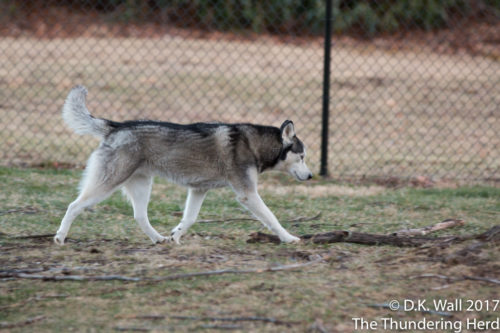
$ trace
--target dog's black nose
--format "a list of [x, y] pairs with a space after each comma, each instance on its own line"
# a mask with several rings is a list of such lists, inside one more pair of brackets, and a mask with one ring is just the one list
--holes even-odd
[[311, 172], [310, 174], [309, 174], [307, 179], [309, 180], [313, 178], [313, 176]]

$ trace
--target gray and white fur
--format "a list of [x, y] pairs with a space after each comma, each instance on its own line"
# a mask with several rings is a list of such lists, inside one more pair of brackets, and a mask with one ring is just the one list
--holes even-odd
[[[237, 200], [284, 242], [295, 242], [300, 240], [286, 231], [262, 200], [257, 191], [258, 174], [270, 170], [286, 171], [300, 181], [312, 178], [311, 172], [305, 163], [306, 148], [295, 134], [294, 124], [287, 119], [280, 128], [242, 123], [235, 124], [213, 123], [197, 123], [186, 125], [165, 122], [147, 121], [134, 121], [118, 122], [92, 117], [85, 104], [87, 91], [82, 85], [71, 89], [62, 111], [65, 122], [78, 134], [89, 134], [101, 138], [101, 143], [89, 158], [81, 185], [80, 193], [76, 200], [70, 204], [54, 239], [55, 243], [63, 245], [73, 220], [86, 208], [95, 205], [121, 187], [132, 203], [135, 218], [143, 232], [155, 243], [173, 240], [178, 244], [181, 237], [196, 220], [207, 190], [229, 185], [235, 193]], [[187, 200], [181, 222], [172, 231], [170, 237], [161, 236], [149, 223], [147, 209], [154, 176], [160, 176], [188, 188]]]

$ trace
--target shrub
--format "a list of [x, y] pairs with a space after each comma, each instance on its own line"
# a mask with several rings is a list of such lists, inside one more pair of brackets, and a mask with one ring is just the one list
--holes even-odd
[[[78, 8], [92, 8], [105, 13], [115, 20], [126, 22], [159, 21], [184, 27], [195, 27], [209, 30], [213, 29], [222, 31], [249, 30], [256, 32], [268, 32], [293, 33], [302, 35], [323, 33], [325, 12], [325, 0], [146, 0], [72, 0], [66, 1], [44, 0], [33, 0], [26, 3], [34, 4], [78, 6]], [[422, 29], [429, 30], [449, 26], [455, 19], [466, 18], [480, 18], [485, 15], [500, 17], [500, 0], [333, 0], [333, 28], [336, 33], [360, 33], [370, 37], [377, 33], [393, 32], [403, 29]], [[12, 9], [23, 5], [23, 1], [7, 0], [0, 0], [0, 7]], [[8, 6], [8, 3], [18, 3], [16, 7]]]
[[[256, 32], [290, 32], [298, 34], [321, 34], [324, 28], [325, 0], [183, 0], [151, 0], [146, 2], [137, 0], [105, 0], [111, 9], [125, 7], [129, 10], [121, 10], [128, 20], [131, 13], [136, 13], [135, 17], [141, 19], [140, 13], [145, 11], [140, 5], [146, 3], [152, 13], [162, 13], [161, 17], [177, 24], [201, 27], [205, 29], [230, 30], [252, 30]], [[400, 29], [422, 29], [429, 30], [448, 26], [454, 19], [476, 15], [484, 15], [488, 10], [498, 16], [500, 9], [500, 0], [333, 0], [334, 31], [338, 33], [355, 32], [370, 36], [382, 32], [394, 32]]]

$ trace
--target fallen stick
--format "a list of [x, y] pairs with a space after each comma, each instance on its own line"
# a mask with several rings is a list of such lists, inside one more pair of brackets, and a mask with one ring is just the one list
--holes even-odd
[[40, 315], [32, 318], [29, 318], [23, 321], [11, 323], [0, 322], [0, 329], [4, 329], [11, 328], [26, 326], [38, 321], [45, 319], [45, 317], [44, 315]]
[[427, 273], [415, 276], [408, 277], [411, 279], [431, 278], [435, 278], [450, 281], [454, 281], [458, 278], [454, 278], [447, 276], [439, 274]]
[[248, 236], [251, 237], [245, 242], [250, 243], [270, 243], [278, 244], [282, 243], [278, 236], [266, 233], [258, 232], [254, 232], [256, 233], [252, 233]]
[[18, 239], [32, 239], [47, 238], [51, 238], [55, 236], [55, 234], [37, 234], [33, 235], [18, 236], [14, 236], [11, 238]]
[[[388, 303], [384, 303], [382, 304], [367, 304], [368, 307], [377, 308], [384, 308], [389, 309], [392, 311], [405, 311], [404, 307], [399, 305], [395, 308], [390, 304]], [[424, 313], [433, 314], [439, 315], [445, 317], [453, 317], [452, 313], [440, 311], [438, 311], [427, 309], [429, 310], [414, 310], [416, 311]]]
[[319, 212], [315, 215], [310, 217], [304, 216], [300, 216], [296, 218], [288, 220], [283, 221], [286, 222], [305, 222], [317, 220], [321, 217], [321, 212]]
[[281, 320], [269, 317], [252, 316], [244, 317], [210, 317], [186, 316], [177, 315], [173, 316], [170, 316], [170, 318], [184, 320], [212, 321], [238, 322], [241, 321], [257, 321], [275, 324], [276, 325], [286, 325], [288, 326], [293, 324], [297, 324], [298, 322], [283, 321]]
[[98, 276], [91, 276], [69, 275], [53, 275], [49, 276], [43, 275], [37, 275], [31, 274], [20, 273], [11, 276], [17, 278], [30, 279], [34, 279], [48, 281], [109, 281], [113, 280], [126, 281], [137, 282], [142, 280], [141, 278], [121, 276], [120, 275]]
[[317, 259], [309, 262], [298, 264], [283, 265], [271, 267], [252, 269], [225, 269], [199, 272], [180, 274], [176, 274], [152, 279], [153, 282], [169, 280], [175, 280], [195, 277], [215, 275], [232, 274], [245, 274], [256, 273], [273, 272], [291, 270], [305, 267], [313, 265], [320, 262], [326, 258], [321, 257]]
[[146, 314], [144, 315], [117, 316], [114, 318], [123, 319], [158, 320], [163, 320], [168, 318], [182, 320], [210, 321], [236, 322], [245, 321], [257, 321], [275, 324], [278, 325], [287, 325], [296, 324], [299, 322], [293, 322], [285, 321], [270, 317], [251, 316], [233, 317], [212, 317], [206, 316], [202, 317], [198, 316], [174, 315], [170, 316], [166, 315]]
[[0, 216], [3, 215], [14, 213], [30, 214], [34, 214], [40, 211], [36, 208], [31, 206], [27, 206], [27, 207], [18, 208], [2, 211], [0, 211]]
[[421, 228], [407, 229], [400, 230], [395, 232], [390, 235], [395, 236], [411, 236], [420, 235], [422, 236], [434, 232], [449, 228], [452, 228], [458, 226], [462, 226], [466, 223], [462, 220], [456, 219], [448, 219], [436, 224]]
[[346, 231], [334, 231], [330, 232], [310, 235], [305, 235], [301, 238], [308, 240], [316, 244], [324, 244], [338, 242], [346, 242], [367, 245], [390, 245], [400, 247], [417, 247], [427, 243], [430, 241], [436, 241], [438, 238], [418, 237], [410, 237], [374, 234]]
[[190, 278], [205, 276], [231, 274], [244, 274], [272, 272], [292, 270], [313, 265], [324, 260], [326, 258], [321, 257], [309, 262], [303, 263], [253, 269], [225, 269], [190, 273], [169, 275], [163, 277], [153, 278], [148, 278], [130, 277], [118, 275], [94, 276], [70, 275], [40, 275], [20, 273], [13, 273], [8, 277], [24, 279], [31, 279], [47, 281], [108, 281], [115, 280], [131, 282], [138, 282], [142, 281], [153, 282], [157, 282]]
[[467, 280], [471, 280], [478, 281], [487, 282], [495, 284], [500, 284], [500, 280], [492, 278], [482, 277], [464, 275], [461, 277], [451, 277], [443, 275], [430, 273], [428, 274], [424, 274], [410, 277], [410, 279], [423, 278], [436, 278], [444, 280], [446, 280], [449, 282], [457, 282]]
[[115, 318], [120, 319], [132, 319], [151, 320], [162, 320], [167, 318], [167, 316], [163, 315], [145, 314], [147, 315], [119, 315], [115, 316]]
[[126, 331], [139, 332], [148, 332], [152, 329], [147, 328], [135, 327], [126, 327], [117, 326], [113, 327], [113, 330], [117, 331], [128, 332]]
[[205, 325], [201, 325], [196, 329], [200, 329], [227, 330], [239, 330], [243, 329], [243, 326], [239, 325], [221, 325], [203, 324]]
[[464, 279], [469, 280], [473, 280], [487, 282], [495, 284], [500, 284], [500, 280], [492, 278], [481, 277], [469, 276], [463, 276]]
[[[411, 237], [385, 235], [364, 233], [347, 231], [333, 231], [329, 232], [306, 235], [301, 236], [301, 239], [316, 244], [324, 244], [340, 242], [356, 243], [366, 245], [389, 245], [401, 247], [418, 247], [431, 242], [442, 241], [450, 238]], [[272, 243], [279, 244], [280, 240], [277, 236], [260, 232], [250, 234], [249, 240], [248, 238], [247, 243]]]
[[500, 242], [500, 224], [489, 229], [485, 232], [475, 236], [474, 238], [482, 241], [491, 242]]
[[9, 277], [13, 275], [11, 274], [28, 273], [37, 273], [45, 271], [45, 269], [43, 268], [37, 268], [29, 269], [31, 268], [27, 268], [25, 269], [1, 269], [0, 272], [0, 277]]
[[[317, 244], [324, 244], [342, 242], [353, 243], [367, 245], [388, 245], [400, 247], [419, 247], [427, 244], [440, 245], [444, 245], [473, 239], [477, 239], [483, 242], [500, 242], [500, 225], [497, 225], [480, 234], [465, 236], [431, 237], [421, 236], [415, 236], [409, 237], [405, 235], [400, 236], [391, 234], [387, 235], [366, 233], [346, 231], [342, 230], [315, 234], [301, 235], [301, 239], [307, 242], [311, 242]], [[275, 243], [279, 245], [280, 241], [277, 236], [260, 232], [249, 234], [250, 237], [246, 243]]]

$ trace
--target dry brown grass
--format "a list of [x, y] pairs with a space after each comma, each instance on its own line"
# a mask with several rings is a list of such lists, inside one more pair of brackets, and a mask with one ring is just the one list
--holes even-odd
[[[454, 280], [466, 275], [496, 279], [500, 273], [497, 243], [463, 252], [466, 247], [475, 244], [473, 240], [448, 247], [400, 248], [385, 246], [363, 246], [345, 243], [322, 245], [303, 243], [295, 245], [246, 244], [249, 233], [262, 229], [256, 221], [239, 221], [196, 224], [183, 239], [181, 247], [170, 244], [152, 245], [133, 220], [130, 205], [118, 194], [78, 217], [69, 234], [70, 240], [64, 247], [54, 246], [50, 237], [32, 238], [15, 238], [21, 236], [50, 233], [56, 230], [67, 205], [75, 195], [79, 172], [45, 170], [0, 168], [0, 182], [4, 185], [0, 195], [0, 323], [14, 326], [11, 331], [109, 331], [117, 329], [142, 329], [153, 332], [206, 330], [217, 331], [229, 327], [238, 332], [301, 332], [320, 327], [329, 332], [355, 332], [352, 317], [363, 317], [371, 321], [390, 316], [403, 320], [421, 319], [440, 320], [442, 316], [417, 312], [396, 312], [368, 305], [407, 299], [447, 299], [498, 300], [498, 286], [484, 281]], [[466, 221], [465, 226], [443, 232], [438, 235], [463, 235], [479, 233], [499, 223], [499, 189], [483, 187], [448, 189], [407, 189], [375, 191], [360, 187], [346, 188], [327, 183], [315, 184], [282, 193], [270, 190], [270, 186], [287, 186], [276, 179], [268, 179], [262, 192], [264, 199], [289, 231], [299, 235], [334, 230], [348, 230], [376, 233], [387, 233], [407, 227], [421, 227], [449, 217], [458, 217]], [[183, 190], [160, 181], [154, 187], [149, 212], [152, 224], [165, 235], [178, 221], [185, 194]], [[245, 217], [230, 191], [210, 191], [201, 212], [201, 219]], [[40, 270], [32, 274], [98, 276], [115, 274], [144, 279], [138, 282], [110, 281], [48, 281], [13, 278], [5, 272], [26, 269]], [[149, 280], [181, 273], [228, 269], [263, 269], [261, 273], [207, 276], [157, 282]], [[495, 319], [496, 311], [459, 311], [444, 319], [464, 321], [468, 318]], [[218, 318], [255, 317], [273, 318], [289, 324], [277, 324], [260, 321], [206, 321], [204, 317]], [[296, 270], [267, 272], [269, 266], [309, 263], [319, 258], [323, 261]], [[318, 220], [302, 222], [286, 222], [298, 216], [313, 216], [318, 212], [322, 213]], [[413, 278], [428, 273], [449, 276], [452, 280], [435, 278]], [[23, 326], [14, 327], [32, 318], [39, 319]], [[310, 198], [316, 187], [323, 195]], [[188, 316], [184, 320], [174, 316]]]
[[329, 184], [330, 185], [317, 185], [313, 187], [304, 185], [288, 186], [284, 186], [272, 184], [262, 186], [263, 191], [282, 196], [291, 195], [301, 195], [310, 198], [316, 198], [336, 196], [348, 196], [352, 197], [365, 196], [371, 196], [381, 194], [387, 189], [383, 187], [374, 185], [366, 186], [353, 186]]
[[[495, 287], [476, 281], [449, 282], [445, 280], [429, 278], [412, 278], [427, 273], [437, 273], [455, 278], [465, 275], [496, 276], [499, 267], [490, 265], [493, 253], [488, 251], [462, 261], [447, 262], [444, 258], [458, 248], [437, 251], [427, 250], [399, 249], [337, 245], [322, 247], [308, 245], [279, 247], [273, 245], [235, 246], [235, 240], [219, 236], [200, 234], [187, 236], [183, 246], [162, 245], [154, 246], [129, 241], [73, 240], [64, 248], [55, 247], [48, 239], [23, 241], [3, 240], [2, 267], [19, 269], [44, 267], [46, 275], [115, 275], [154, 278], [185, 272], [195, 272], [231, 268], [265, 268], [275, 263], [306, 262], [322, 256], [328, 259], [322, 263], [302, 269], [283, 272], [194, 278], [160, 282], [52, 282], [21, 280], [4, 281], [2, 309], [9, 322], [43, 313], [47, 319], [29, 326], [38, 331], [78, 329], [110, 330], [114, 328], [143, 328], [149, 331], [175, 330], [188, 331], [212, 324], [221, 327], [227, 323], [220, 320], [204, 321], [193, 319], [178, 319], [174, 316], [213, 317], [267, 317], [290, 323], [286, 325], [246, 321], [232, 323], [237, 331], [304, 332], [319, 320], [327, 331], [354, 332], [353, 317], [362, 317], [373, 320], [381, 316], [395, 315], [401, 320], [420, 318], [439, 320], [439, 316], [393, 312], [387, 309], [372, 308], [367, 305], [406, 299], [495, 299]], [[461, 312], [455, 321], [473, 317], [491, 318], [487, 312]]]

